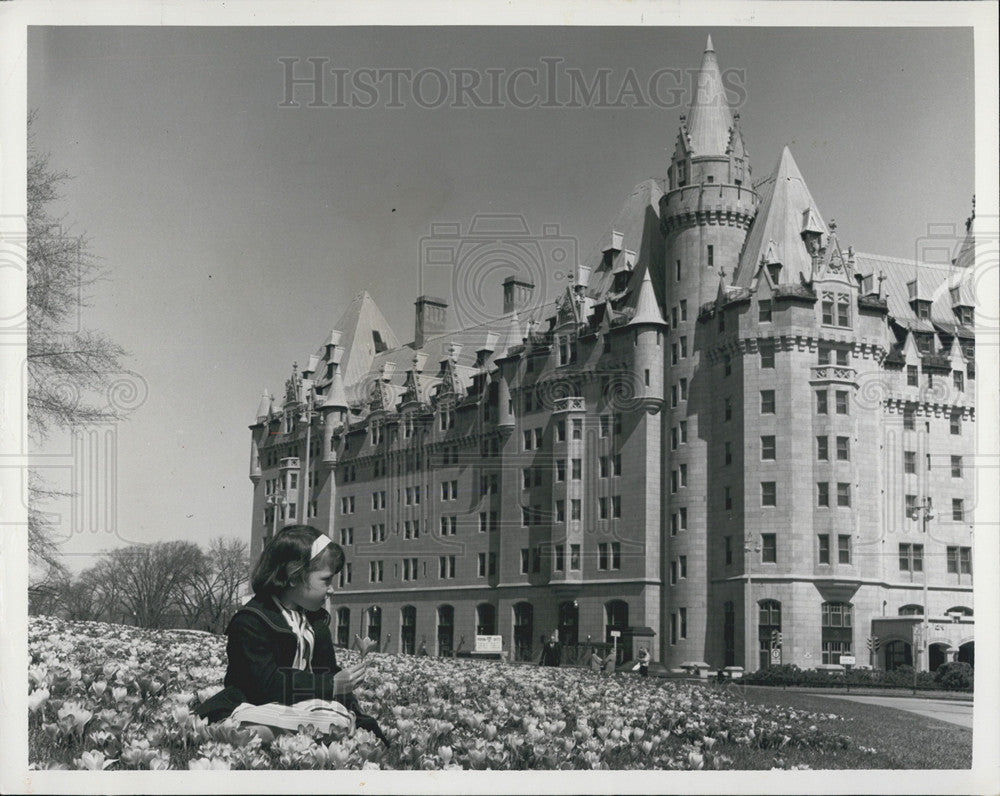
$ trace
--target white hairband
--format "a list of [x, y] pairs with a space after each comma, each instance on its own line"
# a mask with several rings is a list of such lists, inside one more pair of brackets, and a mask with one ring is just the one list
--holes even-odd
[[311, 560], [320, 554], [329, 545], [333, 543], [329, 537], [321, 533], [314, 541], [311, 548], [310, 559]]

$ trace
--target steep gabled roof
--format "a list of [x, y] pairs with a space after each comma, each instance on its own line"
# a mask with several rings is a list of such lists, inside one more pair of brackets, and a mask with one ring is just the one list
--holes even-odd
[[[945, 325], [955, 325], [956, 317], [953, 311], [949, 289], [971, 274], [957, 266], [931, 263], [871, 254], [855, 253], [855, 269], [860, 276], [884, 277], [883, 289], [891, 316], [900, 324], [915, 331], [934, 332], [934, 324]], [[910, 283], [915, 281], [918, 297], [931, 302], [931, 320], [919, 319], [910, 303]]]
[[730, 141], [730, 132], [733, 125], [733, 116], [726, 98], [726, 94], [713, 45], [709, 36], [694, 90], [694, 95], [687, 119], [687, 132], [693, 156], [716, 155], [725, 155]]
[[350, 385], [363, 378], [370, 369], [375, 356], [382, 351], [398, 348], [400, 344], [390, 325], [372, 298], [365, 290], [354, 297], [340, 318], [335, 328], [343, 333], [341, 343], [344, 353], [340, 366], [346, 384]]
[[740, 287], [750, 287], [762, 259], [783, 264], [778, 279], [779, 284], [798, 284], [800, 272], [808, 278], [812, 269], [812, 257], [801, 235], [804, 226], [827, 235], [828, 229], [790, 152], [786, 145], [773, 173], [757, 187], [760, 198], [759, 208], [747, 236], [734, 284]]

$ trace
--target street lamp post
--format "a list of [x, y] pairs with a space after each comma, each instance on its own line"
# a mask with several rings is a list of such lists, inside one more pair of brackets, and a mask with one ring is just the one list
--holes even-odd
[[759, 553], [761, 548], [759, 541], [752, 541], [749, 536], [744, 538], [744, 556], [745, 590], [744, 600], [745, 612], [744, 631], [745, 641], [745, 660], [747, 673], [755, 670], [754, 661], [755, 648], [752, 643], [753, 639], [752, 630], [753, 621], [752, 606], [752, 580], [750, 552]]
[[305, 395], [305, 405], [300, 416], [300, 421], [306, 423], [306, 436], [304, 466], [300, 478], [302, 485], [300, 492], [301, 498], [298, 516], [308, 520], [310, 490], [309, 477], [310, 473], [311, 437], [312, 420], [320, 414], [316, 411], [316, 395], [311, 381], [303, 385]]
[[[928, 573], [926, 567], [922, 567], [923, 581], [923, 607], [919, 649], [923, 663], [929, 670], [928, 619], [929, 610], [928, 599]], [[908, 514], [911, 519], [920, 519], [922, 523], [922, 529], [925, 552], [928, 548], [927, 542], [929, 538], [928, 531], [929, 522], [936, 516], [932, 513], [932, 499], [928, 496], [923, 501], [912, 508]]]

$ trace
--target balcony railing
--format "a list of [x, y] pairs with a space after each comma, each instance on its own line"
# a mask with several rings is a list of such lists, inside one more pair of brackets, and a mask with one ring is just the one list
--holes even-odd
[[856, 384], [857, 373], [855, 369], [847, 366], [833, 365], [820, 365], [812, 367], [812, 381], [839, 382], [852, 384]]
[[553, 413], [560, 413], [574, 411], [585, 411], [586, 407], [584, 397], [567, 397], [554, 400], [554, 406]]

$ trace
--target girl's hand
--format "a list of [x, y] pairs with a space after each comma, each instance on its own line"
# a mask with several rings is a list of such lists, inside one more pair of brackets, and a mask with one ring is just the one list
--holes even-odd
[[358, 663], [352, 666], [347, 667], [338, 672], [334, 677], [334, 695], [337, 696], [353, 693], [354, 689], [358, 686], [363, 679], [367, 671], [368, 661], [363, 659]]

